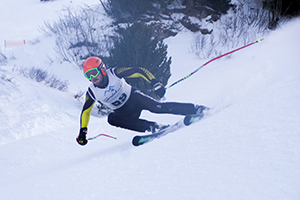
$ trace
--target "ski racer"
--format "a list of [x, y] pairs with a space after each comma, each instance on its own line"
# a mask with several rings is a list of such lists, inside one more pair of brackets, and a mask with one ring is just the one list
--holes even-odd
[[141, 68], [134, 68], [130, 67], [126, 68], [116, 68], [106, 69], [105, 65], [101, 59], [97, 57], [90, 57], [83, 63], [83, 69], [84, 75], [91, 83], [86, 93], [86, 97], [80, 117], [80, 131], [78, 136], [76, 139], [80, 145], [86, 145], [88, 141], [86, 140], [87, 128], [93, 105], [94, 105], [95, 101], [99, 101], [113, 110], [113, 112], [108, 115], [108, 123], [111, 125], [139, 132], [144, 132], [148, 131], [154, 133], [161, 129], [166, 127], [168, 125], [162, 125], [155, 122], [139, 118], [142, 110], [147, 110], [153, 113], [164, 113], [180, 115], [186, 115], [201, 114], [206, 108], [205, 106], [197, 105], [190, 103], [166, 102], [160, 102], [145, 94], [125, 82], [124, 78], [136, 78], [141, 77], [153, 87], [153, 91], [156, 97], [159, 99], [163, 97], [165, 93], [165, 87], [147, 69]]

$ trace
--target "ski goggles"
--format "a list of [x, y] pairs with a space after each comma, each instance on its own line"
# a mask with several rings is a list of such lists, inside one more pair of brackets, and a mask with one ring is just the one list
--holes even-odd
[[94, 68], [86, 71], [84, 74], [87, 79], [90, 80], [94, 77], [97, 77], [99, 75], [100, 71], [98, 68], [99, 67], [95, 68]]

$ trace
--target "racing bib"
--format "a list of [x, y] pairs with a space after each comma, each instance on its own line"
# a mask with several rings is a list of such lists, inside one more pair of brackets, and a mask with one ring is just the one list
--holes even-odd
[[93, 94], [90, 94], [90, 96], [96, 98], [93, 100], [97, 100], [101, 102], [110, 108], [114, 110], [119, 108], [123, 106], [129, 98], [131, 93], [131, 87], [123, 78], [119, 78], [114, 74], [112, 70], [107, 70], [108, 82], [109, 82], [107, 87], [105, 88], [101, 88], [95, 87], [93, 83], [89, 86]]

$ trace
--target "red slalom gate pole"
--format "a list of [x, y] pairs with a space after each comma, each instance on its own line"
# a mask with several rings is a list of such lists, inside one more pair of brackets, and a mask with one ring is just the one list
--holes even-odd
[[97, 138], [101, 136], [103, 136], [111, 138], [116, 140], [119, 138], [115, 137], [105, 134], [99, 134], [95, 136], [87, 139], [88, 140], [92, 140]]
[[260, 39], [256, 41], [241, 47], [226, 53], [212, 59], [202, 65], [192, 72], [186, 76], [173, 83], [169, 86], [165, 87], [165, 89], [167, 89], [174, 86], [175, 85], [184, 80], [188, 78], [192, 75], [194, 74], [202, 68], [212, 62], [223, 57], [228, 55], [245, 48], [257, 43], [261, 42], [264, 39]]

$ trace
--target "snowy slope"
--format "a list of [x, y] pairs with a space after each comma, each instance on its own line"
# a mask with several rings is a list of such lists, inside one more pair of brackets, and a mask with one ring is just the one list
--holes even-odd
[[1, 0], [0, 4], [1, 10], [1, 16], [0, 20], [1, 28], [1, 33], [0, 38], [1, 44], [0, 46], [3, 51], [4, 47], [4, 40], [33, 40], [41, 35], [39, 28], [44, 25], [44, 21], [48, 22], [52, 22], [57, 19], [61, 10], [65, 7], [74, 7], [78, 6], [98, 4], [100, 2], [97, 0], [55, 0], [43, 2], [40, 2], [40, 0], [11, 0], [9, 1]]
[[[72, 96], [79, 90], [85, 90], [88, 84], [77, 67], [64, 63], [48, 64], [47, 55], [51, 55], [52, 39], [45, 38], [36, 46], [25, 46], [7, 53], [13, 53], [16, 58], [0, 68], [0, 75], [4, 74], [5, 78], [0, 78], [0, 128], [0, 200], [70, 199], [150, 199], [250, 199], [289, 199], [296, 200], [300, 198], [300, 149], [299, 145], [300, 141], [300, 102], [300, 71], [298, 66], [300, 21], [298, 19], [283, 26], [278, 30], [265, 37], [265, 41], [236, 53], [229, 59], [224, 59], [213, 62], [191, 77], [167, 91], [167, 101], [193, 102], [213, 107], [213, 115], [194, 125], [181, 130], [141, 147], [132, 147], [131, 140], [136, 133], [107, 125], [106, 118], [91, 117], [89, 128], [89, 137], [102, 132], [118, 137], [118, 141], [108, 138], [99, 138], [82, 147], [77, 144], [75, 140], [79, 129], [79, 115], [81, 111], [82, 102], [75, 100]], [[182, 33], [165, 41], [169, 46], [168, 51], [173, 61], [171, 83], [192, 71], [205, 62], [197, 59], [193, 54], [189, 52], [192, 35], [188, 33]], [[70, 83], [69, 92], [64, 93], [48, 87], [11, 72], [13, 65], [42, 67], [63, 78], [68, 79]], [[142, 117], [164, 123], [174, 123], [180, 116], [164, 115], [155, 115], [145, 111]], [[6, 80], [12, 78], [10, 82]]]

